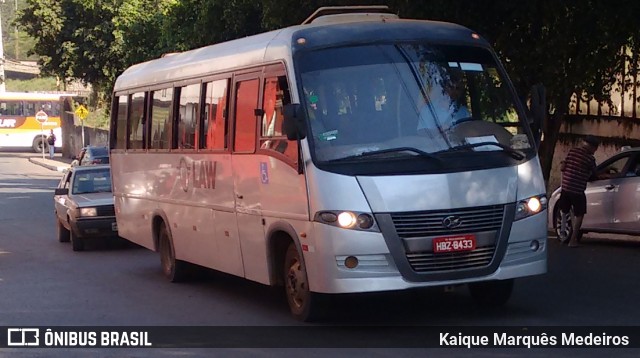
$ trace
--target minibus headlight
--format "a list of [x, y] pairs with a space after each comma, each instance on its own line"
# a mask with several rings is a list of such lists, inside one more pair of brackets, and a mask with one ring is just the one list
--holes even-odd
[[368, 229], [372, 227], [373, 226], [375, 222], [372, 216], [368, 214], [359, 214], [357, 218], [357, 226], [362, 229]]
[[92, 207], [88, 207], [90, 208], [80, 208], [80, 216], [83, 217], [93, 217], [97, 216], [97, 212], [96, 208]]
[[346, 229], [374, 231], [378, 231], [374, 218], [371, 214], [358, 212], [346, 211], [324, 211], [316, 213], [314, 221]]
[[335, 222], [338, 220], [338, 216], [334, 213], [330, 212], [324, 212], [320, 214], [322, 221], [329, 223]]
[[338, 224], [343, 228], [352, 228], [357, 222], [355, 214], [351, 212], [341, 212], [338, 216]]
[[527, 201], [527, 206], [529, 210], [529, 211], [537, 213], [538, 212], [539, 212], [542, 206], [542, 205], [539, 199], [534, 197]]
[[514, 220], [519, 220], [536, 214], [541, 212], [547, 208], [547, 199], [545, 195], [538, 195], [519, 201], [516, 205], [516, 209], [515, 216]]

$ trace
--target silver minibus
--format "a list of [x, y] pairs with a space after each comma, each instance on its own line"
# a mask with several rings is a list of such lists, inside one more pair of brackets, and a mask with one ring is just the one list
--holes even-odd
[[546, 273], [547, 261], [547, 198], [534, 135], [529, 115], [489, 43], [470, 29], [450, 23], [402, 19], [378, 7], [322, 8], [302, 24], [168, 56], [129, 67], [116, 81], [113, 96], [110, 150], [117, 222], [120, 236], [159, 253], [163, 271], [172, 282], [183, 278], [188, 264], [207, 267], [268, 285], [283, 286], [292, 314], [301, 321], [321, 317], [334, 294], [401, 290], [437, 286], [469, 285], [471, 296], [482, 304], [499, 305], [508, 301], [516, 278]]

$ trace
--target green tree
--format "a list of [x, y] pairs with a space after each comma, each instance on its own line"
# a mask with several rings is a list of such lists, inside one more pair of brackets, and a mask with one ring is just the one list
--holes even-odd
[[167, 13], [163, 30], [163, 36], [164, 48], [176, 51], [182, 51], [256, 34], [265, 31], [261, 24], [262, 18], [261, 3], [253, 0], [183, 0], [173, 5]]
[[119, 1], [70, 0], [27, 0], [27, 6], [18, 15], [17, 21], [24, 30], [31, 36], [37, 40], [33, 52], [39, 56], [39, 63], [44, 74], [53, 75], [61, 79], [78, 79], [86, 83], [91, 83], [97, 91], [107, 87], [113, 79], [114, 69], [118, 67], [121, 58], [112, 52], [114, 39], [113, 12]]
[[214, 0], [73, 0], [27, 0], [26, 8], [18, 14], [17, 20], [21, 27], [39, 41], [34, 51], [42, 57], [43, 68], [47, 71], [93, 83], [101, 83], [131, 64], [155, 58], [166, 52], [186, 50], [264, 31], [261, 25], [262, 14], [260, 3], [250, 0], [234, 0], [230, 1]]
[[65, 79], [77, 79], [87, 84], [91, 84], [96, 97], [108, 95], [116, 78], [125, 68], [134, 63], [143, 61], [159, 54], [161, 50], [159, 44], [161, 35], [162, 17], [167, 7], [174, 2], [170, 0], [27, 0], [26, 7], [18, 13], [17, 21], [23, 30], [37, 40], [33, 52], [39, 56], [42, 73]]
[[33, 47], [34, 40], [25, 33], [21, 31], [17, 31], [15, 20], [17, 15], [17, 9], [23, 9], [26, 5], [26, 0], [6, 0], [0, 7], [0, 14], [2, 21], [2, 34], [4, 54], [6, 59], [15, 60], [35, 60], [38, 58], [34, 56], [29, 57], [27, 54], [29, 50]]
[[158, 57], [167, 52], [174, 51], [174, 46], [168, 46], [164, 40], [164, 29], [167, 13], [180, 1], [170, 0], [124, 0], [114, 12], [113, 19], [115, 40], [112, 44], [112, 51], [120, 56], [120, 61], [111, 70], [113, 79], [130, 65]]
[[51, 0], [28, 0], [27, 7], [20, 12], [16, 20], [21, 28], [36, 40], [34, 53], [40, 56], [40, 61], [41, 69], [44, 73], [65, 78], [67, 73], [65, 64], [68, 60], [62, 53], [62, 43], [61, 38], [63, 33], [64, 21], [61, 1]]

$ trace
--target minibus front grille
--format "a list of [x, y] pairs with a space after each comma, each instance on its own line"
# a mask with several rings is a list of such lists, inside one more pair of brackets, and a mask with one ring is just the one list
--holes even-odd
[[[397, 235], [401, 238], [442, 236], [464, 233], [471, 233], [485, 231], [499, 231], [502, 224], [504, 213], [504, 205], [494, 205], [492, 206], [432, 211], [414, 212], [392, 213], [391, 216]], [[454, 218], [459, 221], [457, 226], [450, 227], [445, 226], [445, 218]]]
[[407, 258], [413, 270], [419, 273], [443, 271], [466, 269], [472, 269], [483, 268], [489, 265], [495, 252], [495, 246], [491, 246], [479, 247], [472, 251], [449, 253], [444, 254], [442, 253], [435, 254], [431, 252], [411, 253], [407, 253]]

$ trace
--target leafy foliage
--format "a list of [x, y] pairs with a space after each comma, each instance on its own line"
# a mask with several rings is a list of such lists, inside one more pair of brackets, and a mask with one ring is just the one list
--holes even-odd
[[163, 30], [165, 49], [176, 51], [182, 51], [259, 33], [265, 31], [261, 25], [262, 11], [260, 2], [249, 0], [183, 0], [174, 4], [170, 9], [167, 15]]
[[22, 31], [18, 31], [15, 22], [17, 14], [17, 9], [24, 9], [26, 5], [26, 0], [7, 0], [0, 8], [0, 14], [1, 20], [4, 55], [6, 59], [17, 60], [37, 60], [36, 56], [29, 56], [28, 53], [33, 47], [35, 40]]
[[112, 48], [113, 53], [118, 55], [118, 67], [114, 69], [112, 74], [114, 78], [130, 65], [158, 57], [167, 51], [164, 45], [163, 26], [169, 8], [173, 5], [174, 1], [138, 0], [121, 0], [121, 6], [114, 10], [112, 21], [114, 28], [114, 42]]

